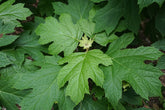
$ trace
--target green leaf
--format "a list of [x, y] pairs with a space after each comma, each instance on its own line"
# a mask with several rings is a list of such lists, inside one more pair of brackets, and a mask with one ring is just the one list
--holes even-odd
[[121, 32], [127, 30], [127, 26], [128, 28], [126, 20], [120, 20], [117, 27], [116, 26], [115, 32]]
[[165, 30], [164, 32], [165, 28], [165, 12], [164, 14], [165, 10], [165, 6], [163, 6], [158, 12], [156, 16], [156, 18], [155, 23], [156, 27], [163, 36], [165, 36]]
[[40, 25], [38, 24], [40, 24], [45, 22], [44, 18], [36, 16], [35, 15], [34, 22], [27, 22], [23, 24], [24, 28], [23, 26], [24, 30], [29, 31], [33, 33], [35, 33], [36, 28]]
[[[20, 105], [22, 110], [39, 110], [41, 109], [46, 110], [50, 110], [55, 102], [57, 102], [61, 110], [72, 110], [74, 106], [73, 102], [67, 97], [64, 96], [64, 89], [59, 90], [59, 88], [57, 84], [57, 77], [58, 73], [61, 68], [62, 67], [58, 66], [57, 61], [61, 58], [57, 56], [46, 56], [45, 59], [45, 63], [43, 64], [41, 69], [33, 73], [30, 72], [17, 74], [15, 77], [17, 79], [15, 84], [14, 87], [18, 89], [24, 89], [33, 88], [33, 90], [30, 94], [23, 98], [23, 99]], [[32, 102], [34, 103], [31, 103]]]
[[87, 96], [86, 96], [83, 101], [79, 104], [79, 106], [75, 109], [73, 110], [102, 110], [100, 109], [104, 110], [108, 110], [108, 104], [106, 100], [97, 100], [95, 101], [91, 98], [93, 97]]
[[58, 22], [58, 20], [52, 17], [47, 17], [46, 20], [45, 24], [40, 24], [36, 30], [37, 35], [40, 35], [39, 43], [41, 44], [45, 44], [49, 43], [53, 41], [53, 43], [49, 46], [49, 50], [51, 54], [58, 54], [63, 51], [64, 51], [64, 54], [67, 55], [71, 54], [76, 48], [80, 39], [81, 39], [82, 33], [79, 28], [77, 24], [73, 24], [72, 21], [71, 16], [67, 14], [64, 14], [60, 16], [60, 22]]
[[43, 49], [45, 48], [41, 46], [38, 42], [39, 37], [35, 35], [37, 34], [34, 33], [30, 34], [30, 32], [28, 31], [26, 31], [20, 35], [19, 40], [18, 38], [14, 44], [14, 46], [18, 48], [18, 49], [22, 49], [22, 53], [24, 54], [28, 54], [29, 55], [35, 60], [42, 61], [43, 58], [44, 60], [44, 57], [41, 51], [45, 50]]
[[11, 24], [3, 24], [3, 22], [0, 18], [0, 47], [5, 46], [12, 43], [13, 42], [19, 37], [15, 35], [4, 35], [6, 34], [14, 32], [14, 28], [15, 26]]
[[94, 97], [95, 97], [100, 100], [101, 100], [104, 95], [104, 90], [101, 88], [97, 86], [93, 86], [91, 92], [92, 95], [93, 93]]
[[132, 110], [151, 110], [153, 109], [145, 108], [137, 108], [135, 109]]
[[94, 2], [94, 3], [98, 3], [104, 1], [108, 1], [106, 0], [90, 0]]
[[131, 89], [129, 89], [125, 92], [123, 93], [122, 100], [123, 101], [127, 102], [129, 104], [138, 106], [142, 106], [142, 98], [138, 95], [134, 92], [136, 91], [133, 91], [132, 87]]
[[94, 41], [102, 46], [106, 46], [107, 44], [114, 41], [114, 40], [119, 39], [117, 38], [119, 37], [114, 34], [109, 35], [111, 36], [106, 36], [108, 35], [104, 32], [100, 33], [99, 33], [95, 35]]
[[[8, 59], [12, 62], [12, 64], [16, 65], [21, 67], [24, 60], [24, 55], [22, 51], [23, 50], [18, 49], [16, 50], [12, 49], [14, 50], [10, 49], [10, 50], [1, 51], [6, 54]], [[13, 73], [14, 73], [14, 72], [13, 71]]]
[[10, 24], [4, 24], [2, 20], [0, 18], [0, 34], [5, 34], [14, 32], [15, 30], [14, 31], [15, 26]]
[[[105, 89], [105, 94], [114, 107], [118, 107], [118, 102], [122, 95], [122, 81], [125, 81], [129, 83], [133, 88], [137, 94], [146, 99], [150, 96], [161, 96], [161, 84], [159, 78], [162, 73], [158, 68], [152, 67], [154, 66], [144, 64], [144, 60], [155, 60], [159, 58], [162, 54], [160, 51], [155, 48], [151, 47], [141, 47], [134, 49], [122, 49], [125, 48], [132, 40], [133, 36], [125, 36], [125, 35], [116, 40], [111, 44], [107, 53], [111, 58], [112, 56], [113, 65], [108, 67], [103, 68], [105, 75], [105, 80], [103, 88]], [[117, 44], [116, 48], [113, 47]], [[130, 39], [129, 41], [128, 43], [128, 39]]]
[[102, 51], [98, 50], [90, 50], [92, 51], [84, 52], [74, 53], [69, 56], [65, 57], [61, 60], [58, 62], [61, 64], [68, 62], [68, 64], [61, 69], [60, 72], [58, 76], [58, 81], [59, 87], [63, 87], [64, 85], [67, 81], [69, 82], [67, 87], [66, 90], [66, 95], [69, 96], [70, 96], [74, 103], [78, 104], [83, 98], [85, 93], [89, 94], [89, 92], [88, 79], [91, 78], [96, 84], [98, 86], [102, 87], [102, 85], [104, 81], [104, 76], [102, 70], [97, 66], [100, 64], [107, 66], [112, 64], [111, 58], [104, 54], [103, 53]]
[[109, 47], [106, 53], [108, 53], [106, 54], [112, 53], [120, 49], [126, 48], [134, 39], [133, 34], [131, 33], [127, 33], [123, 35], [122, 34], [122, 38], [115, 40], [111, 45], [110, 47], [109, 45]]
[[78, 22], [80, 27], [82, 31], [83, 32], [89, 37], [94, 39], [94, 41], [103, 46], [105, 46], [109, 43], [117, 39], [118, 37], [114, 34], [113, 34], [109, 36], [104, 32], [95, 34], [94, 31], [95, 27], [95, 23], [94, 23], [91, 21], [89, 21], [85, 19], [80, 19], [82, 20], [78, 20], [80, 21]]
[[29, 9], [25, 8], [24, 9], [24, 5], [20, 3], [13, 5], [12, 4], [16, 1], [14, 0], [8, 0], [8, 1], [3, 3], [3, 4], [0, 5], [0, 19], [2, 19], [5, 24], [8, 23], [12, 24], [10, 25], [20, 26], [20, 24], [17, 20], [17, 19], [21, 20], [25, 20], [27, 16], [30, 16], [32, 14]]
[[0, 69], [2, 67], [6, 67], [8, 65], [12, 64], [12, 63], [6, 54], [2, 52], [0, 52]]
[[45, 16], [51, 16], [52, 15], [54, 11], [53, 9], [52, 2], [55, 0], [40, 0], [38, 4], [38, 8], [40, 12], [41, 16], [47, 15]]
[[94, 34], [95, 25], [96, 24], [92, 22], [85, 19], [81, 19], [81, 21], [80, 19], [78, 23], [83, 33], [84, 32], [88, 37], [92, 38]]
[[125, 4], [124, 12], [125, 10], [124, 15], [125, 19], [128, 29], [132, 31], [137, 34], [139, 30], [140, 26], [140, 16], [138, 12], [139, 12], [139, 8], [137, 4], [137, 0], [127, 0], [123, 2], [125, 3], [124, 6]]
[[165, 51], [165, 39], [161, 39], [163, 40], [156, 41], [156, 42], [152, 44], [152, 46], [161, 50]]
[[161, 56], [163, 57], [160, 57], [157, 63], [157, 64], [156, 68], [157, 67], [160, 69], [165, 69], [165, 55]]
[[159, 4], [160, 7], [163, 3], [165, 1], [163, 0], [138, 0], [138, 4], [141, 12], [143, 8], [148, 6], [155, 2]]
[[123, 0], [110, 0], [107, 5], [103, 8], [102, 8], [96, 12], [96, 16], [95, 16], [94, 20], [96, 23], [95, 32], [100, 32], [104, 30], [106, 30], [106, 31], [108, 34], [112, 32], [116, 27], [120, 19], [123, 15]]
[[11, 110], [18, 110], [18, 107], [15, 105], [18, 104], [20, 102], [23, 97], [25, 93], [28, 93], [25, 91], [21, 91], [11, 88], [13, 86], [6, 80], [2, 80], [1, 78], [0, 83], [0, 99], [1, 105], [5, 107], [6, 109]]
[[0, 47], [8, 45], [14, 42], [19, 36], [11, 35], [3, 35], [0, 39]]
[[83, 19], [88, 19], [89, 15], [89, 11], [92, 9], [93, 5], [93, 3], [89, 0], [68, 0], [68, 5], [64, 4], [65, 3], [57, 2], [53, 3], [53, 8], [54, 6], [55, 12], [56, 14], [61, 15], [62, 13], [66, 13], [70, 14], [72, 18], [74, 23], [75, 23], [80, 19], [85, 18]]

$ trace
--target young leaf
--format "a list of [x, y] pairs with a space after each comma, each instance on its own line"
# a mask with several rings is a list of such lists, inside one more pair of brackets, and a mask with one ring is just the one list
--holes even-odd
[[92, 46], [93, 40], [87, 38], [86, 34], [83, 38], [82, 36], [82, 40], [80, 40], [79, 46], [82, 47], [84, 48], [82, 49], [88, 49]]
[[[128, 82], [133, 88], [137, 94], [146, 99], [150, 96], [160, 96], [161, 94], [161, 84], [159, 80], [160, 75], [162, 75], [161, 71], [157, 68], [153, 67], [154, 66], [144, 64], [144, 60], [155, 60], [159, 58], [162, 54], [160, 51], [152, 47], [140, 47], [136, 49], [129, 49], [119, 50], [125, 47], [129, 44], [126, 40], [130, 38], [130, 36], [123, 36], [117, 40], [114, 41], [110, 46], [108, 51], [107, 52], [108, 55], [112, 57], [113, 65], [108, 67], [103, 68], [105, 75], [105, 80], [103, 88], [105, 89], [105, 94], [114, 107], [118, 107], [118, 102], [122, 95], [122, 82], [123, 80]], [[114, 45], [118, 45], [116, 44], [121, 45], [114, 49], [113, 50]]]
[[73, 102], [67, 97], [64, 96], [64, 89], [59, 90], [59, 88], [57, 84], [57, 77], [58, 73], [61, 68], [62, 67], [58, 66], [57, 61], [61, 58], [57, 56], [48, 56], [46, 57], [45, 58], [45, 63], [43, 64], [41, 69], [36, 71], [35, 73], [28, 72], [26, 73], [21, 73], [16, 75], [17, 80], [14, 86], [15, 88], [20, 89], [24, 89], [33, 88], [32, 92], [30, 94], [23, 98], [23, 99], [20, 105], [22, 110], [42, 110], [40, 109], [46, 110], [50, 110], [55, 102], [57, 102], [61, 110], [72, 110], [74, 106]]
[[56, 14], [61, 15], [62, 13], [66, 13], [70, 14], [72, 18], [74, 23], [75, 23], [79, 20], [83, 18], [86, 19], [88, 19], [89, 13], [89, 12], [92, 8], [93, 7], [93, 3], [89, 0], [68, 0], [68, 5], [64, 4], [65, 3], [57, 2], [53, 3], [53, 8], [54, 6], [55, 12]]
[[66, 95], [70, 96], [74, 103], [78, 104], [83, 98], [85, 93], [89, 93], [88, 79], [91, 78], [96, 84], [98, 86], [102, 87], [102, 85], [104, 81], [104, 75], [102, 71], [98, 66], [100, 64], [107, 66], [112, 64], [111, 58], [104, 54], [103, 53], [102, 51], [98, 50], [90, 50], [92, 51], [84, 52], [74, 53], [69, 56], [65, 57], [61, 60], [58, 62], [61, 64], [68, 62], [68, 64], [61, 69], [60, 72], [58, 76], [58, 81], [59, 87], [63, 87], [64, 85], [67, 81], [69, 82], [67, 87], [66, 90]]
[[60, 22], [58, 22], [58, 20], [52, 17], [50, 17], [46, 18], [46, 20], [45, 24], [40, 24], [36, 30], [37, 35], [40, 35], [39, 43], [44, 44], [45, 44], [49, 43], [53, 41], [53, 43], [49, 46], [49, 50], [51, 54], [58, 54], [63, 51], [64, 51], [64, 54], [67, 55], [71, 54], [76, 48], [80, 39], [81, 39], [82, 33], [79, 28], [77, 24], [73, 24], [72, 21], [71, 16], [67, 14], [64, 14], [60, 16]]
[[148, 6], [155, 2], [159, 4], [161, 6], [164, 2], [164, 0], [138, 0], [139, 8], [140, 6], [140, 10], [141, 12], [143, 8]]
[[112, 32], [116, 27], [120, 19], [123, 15], [123, 0], [110, 0], [107, 5], [103, 8], [102, 8], [96, 12], [96, 15], [94, 19], [96, 22], [95, 32], [100, 32], [104, 30], [106, 30], [106, 31], [108, 34]]
[[32, 14], [29, 9], [23, 7], [24, 5], [20, 3], [13, 5], [12, 4], [16, 1], [14, 0], [8, 0], [8, 1], [3, 3], [3, 4], [0, 5], [0, 19], [2, 19], [5, 24], [8, 23], [10, 23], [12, 25], [18, 26], [22, 25], [17, 21], [17, 19], [21, 20], [25, 20], [27, 16], [30, 16]]

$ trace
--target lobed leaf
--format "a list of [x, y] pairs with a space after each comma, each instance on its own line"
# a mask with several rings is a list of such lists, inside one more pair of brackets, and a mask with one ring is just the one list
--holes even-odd
[[17, 19], [22, 20], [26, 20], [26, 17], [31, 15], [32, 14], [29, 9], [25, 8], [24, 9], [24, 5], [20, 3], [13, 5], [12, 4], [16, 1], [14, 0], [8, 0], [8, 1], [1, 4], [0, 7], [0, 19], [2, 19], [2, 20], [5, 24], [8, 23], [6, 24], [10, 23], [12, 25], [18, 26], [22, 25], [17, 21]]
[[[79, 28], [77, 24], [73, 24], [72, 21], [71, 16], [67, 14], [64, 14], [60, 16], [60, 20], [58, 23], [58, 20], [52, 17], [47, 17], [45, 23], [46, 24], [40, 24], [36, 30], [37, 35], [40, 35], [39, 43], [42, 44], [46, 44], [52, 42], [54, 42], [49, 46], [49, 50], [51, 54], [58, 54], [63, 51], [64, 51], [64, 54], [67, 55], [71, 54], [76, 48], [80, 39], [81, 39], [82, 33]], [[66, 41], [68, 42], [65, 42]]]
[[[144, 64], [144, 60], [155, 60], [159, 58], [162, 54], [160, 51], [152, 47], [140, 47], [136, 49], [127, 49], [119, 50], [126, 47], [130, 42], [128, 44], [127, 40], [133, 38], [133, 36], [125, 36], [125, 35], [120, 38], [114, 41], [110, 46], [107, 52], [108, 55], [112, 57], [113, 65], [108, 67], [105, 67], [103, 70], [105, 74], [105, 80], [103, 88], [105, 89], [105, 94], [106, 96], [115, 108], [118, 106], [118, 102], [122, 95], [122, 81], [127, 81], [133, 88], [137, 94], [146, 99], [150, 96], [160, 96], [161, 94], [161, 84], [159, 80], [160, 75], [162, 75], [162, 73], [158, 68], [152, 67], [154, 66]], [[121, 44], [115, 48], [113, 48], [115, 44]]]
[[58, 73], [61, 68], [62, 67], [58, 66], [57, 61], [61, 58], [57, 56], [48, 56], [46, 57], [45, 58], [45, 63], [43, 64], [41, 69], [36, 71], [35, 73], [28, 72], [24, 73], [20, 73], [15, 76], [17, 79], [16, 83], [15, 83], [14, 87], [18, 89], [26, 89], [33, 88], [32, 92], [30, 94], [23, 98], [23, 99], [20, 105], [22, 110], [38, 110], [42, 109], [46, 110], [50, 110], [55, 102], [59, 103], [58, 104], [60, 109], [64, 110], [72, 110], [74, 106], [74, 105], [70, 99], [64, 95], [64, 89], [62, 89], [60, 90], [57, 84], [57, 79]]
[[85, 53], [84, 52], [74, 53], [69, 56], [65, 57], [61, 60], [58, 62], [61, 64], [67, 63], [68, 61], [68, 64], [61, 69], [59, 74], [58, 77], [58, 81], [59, 87], [63, 87], [66, 82], [68, 81], [68, 85], [66, 89], [66, 95], [69, 96], [70, 96], [74, 103], [78, 104], [83, 98], [85, 93], [89, 94], [89, 90], [88, 81], [89, 78], [93, 80], [96, 84], [98, 86], [102, 87], [104, 80], [104, 76], [102, 70], [97, 66], [100, 64], [107, 66], [112, 64], [111, 58], [104, 54], [103, 53], [102, 51], [98, 50], [92, 50]]

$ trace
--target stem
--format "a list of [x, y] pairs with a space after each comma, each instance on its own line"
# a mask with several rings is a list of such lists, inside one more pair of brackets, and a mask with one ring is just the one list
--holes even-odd
[[89, 48], [88, 49], [87, 47], [86, 52], [88, 52]]

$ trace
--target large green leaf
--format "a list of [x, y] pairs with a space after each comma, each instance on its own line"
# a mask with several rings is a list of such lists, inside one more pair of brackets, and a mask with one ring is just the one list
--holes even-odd
[[14, 86], [15, 88], [20, 89], [24, 89], [33, 88], [32, 92], [30, 94], [23, 98], [23, 99], [20, 105], [22, 110], [42, 110], [40, 109], [46, 110], [50, 110], [55, 102], [58, 103], [60, 109], [63, 110], [72, 110], [74, 106], [73, 102], [67, 97], [65, 97], [64, 93], [64, 89], [59, 90], [59, 88], [57, 84], [57, 77], [58, 73], [61, 68], [62, 67], [58, 66], [57, 61], [61, 58], [57, 56], [46, 56], [45, 59], [45, 63], [43, 64], [41, 69], [33, 73], [30, 72], [17, 74], [15, 77], [17, 80]]
[[106, 53], [110, 56], [112, 57], [113, 65], [108, 67], [103, 68], [105, 75], [105, 80], [103, 88], [105, 89], [105, 94], [114, 107], [116, 106], [117, 107], [118, 106], [118, 102], [122, 95], [122, 81], [127, 81], [133, 88], [137, 94], [146, 99], [150, 96], [157, 96], [161, 95], [161, 84], [159, 80], [160, 75], [162, 75], [161, 71], [157, 68], [153, 67], [154, 66], [144, 64], [144, 60], [155, 60], [163, 54], [160, 51], [155, 48], [151, 47], [141, 47], [134, 49], [124, 49], [130, 42], [128, 44], [128, 39], [132, 39], [134, 37], [128, 36], [122, 36], [122, 37], [114, 41], [110, 46], [107, 52]]
[[159, 4], [161, 6], [163, 4], [164, 0], [138, 0], [139, 8], [140, 6], [140, 11], [145, 7], [149, 6], [150, 5], [155, 2]]
[[96, 15], [94, 19], [96, 22], [95, 32], [100, 32], [104, 30], [106, 30], [107, 33], [111, 33], [116, 27], [120, 19], [123, 15], [123, 0], [109, 0], [108, 4], [103, 8], [102, 8], [96, 12]]
[[68, 62], [68, 64], [62, 68], [58, 76], [58, 81], [59, 87], [63, 87], [64, 85], [67, 81], [69, 82], [67, 87], [66, 90], [66, 95], [71, 97], [71, 98], [77, 105], [83, 98], [85, 93], [89, 94], [89, 92], [88, 79], [91, 78], [96, 84], [98, 86], [102, 87], [102, 85], [104, 81], [104, 75], [102, 71], [98, 66], [100, 64], [107, 66], [112, 64], [111, 58], [104, 54], [103, 53], [102, 51], [98, 50], [90, 50], [92, 51], [84, 52], [74, 53], [69, 56], [65, 57], [61, 60], [58, 62], [61, 64]]
[[163, 36], [165, 36], [165, 12], [164, 14], [165, 10], [165, 4], [159, 11], [156, 16], [156, 20], [155, 23], [156, 27]]
[[68, 0], [68, 5], [64, 4], [65, 3], [57, 2], [53, 3], [53, 6], [55, 10], [55, 13], [61, 15], [62, 13], [66, 13], [70, 14], [72, 18], [74, 23], [76, 23], [79, 19], [83, 18], [88, 19], [89, 13], [89, 12], [92, 8], [93, 7], [93, 3], [89, 0]]
[[58, 22], [58, 20], [52, 17], [50, 17], [46, 18], [46, 20], [45, 24], [41, 24], [36, 30], [37, 35], [40, 35], [39, 43], [44, 44], [48, 44], [46, 43], [54, 42], [49, 46], [49, 50], [51, 54], [58, 54], [63, 51], [64, 51], [64, 54], [67, 55], [71, 54], [76, 48], [80, 39], [81, 39], [82, 34], [80, 30], [78, 25], [77, 24], [73, 24], [72, 21], [71, 16], [67, 14], [64, 14], [60, 16], [60, 22]]
[[24, 5], [20, 3], [13, 5], [12, 4], [16, 1], [14, 0], [8, 0], [8, 1], [3, 3], [3, 4], [0, 5], [0, 19], [2, 19], [5, 24], [8, 23], [10, 23], [12, 25], [20, 26], [20, 24], [17, 20], [17, 19], [22, 20], [26, 20], [26, 17], [31, 15], [32, 14], [29, 9], [23, 7]]

